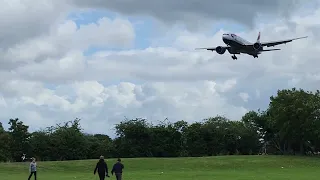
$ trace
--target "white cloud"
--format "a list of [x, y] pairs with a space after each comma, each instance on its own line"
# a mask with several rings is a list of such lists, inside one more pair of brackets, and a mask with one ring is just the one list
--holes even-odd
[[250, 97], [248, 93], [241, 92], [240, 94], [239, 92], [239, 96], [244, 102], [248, 102], [248, 100]]
[[23, 62], [38, 61], [51, 60], [51, 58], [61, 58], [61, 56], [72, 51], [80, 51], [82, 52], [90, 47], [126, 47], [131, 46], [134, 40], [135, 36], [133, 27], [128, 20], [118, 19], [111, 20], [111, 19], [105, 17], [98, 20], [97, 24], [92, 23], [87, 25], [82, 25], [78, 28], [74, 21], [68, 20], [54, 27], [48, 36], [39, 36], [18, 44], [8, 49], [4, 56], [5, 60]]
[[0, 107], [7, 107], [7, 105], [6, 101], [3, 96], [0, 96]]
[[[316, 55], [320, 46], [315, 29], [319, 29], [319, 25], [310, 21], [319, 17], [319, 13], [308, 14], [306, 18], [297, 16], [290, 22], [279, 19], [269, 24], [262, 24], [252, 30], [244, 32], [234, 32], [252, 41], [256, 38], [258, 31], [262, 32], [261, 40], [265, 41], [309, 35], [308, 39], [297, 41], [281, 46], [282, 51], [264, 53], [257, 59], [244, 55], [240, 55], [238, 61], [233, 61], [229, 54], [219, 55], [214, 52], [197, 51], [193, 48], [222, 45], [221, 34], [231, 29], [222, 29], [212, 36], [206, 35], [199, 32], [193, 33], [183, 30], [179, 31], [171, 30], [172, 34], [161, 38], [166, 43], [158, 43], [154, 42], [155, 46], [140, 50], [133, 48], [136, 37], [134, 28], [129, 20], [118, 18], [114, 19], [102, 18], [98, 22], [78, 27], [72, 20], [65, 20], [67, 12], [76, 10], [69, 6], [61, 4], [62, 0], [50, 4], [39, 14], [25, 15], [23, 22], [25, 27], [33, 18], [49, 16], [48, 22], [33, 21], [38, 26], [43, 28], [35, 33], [31, 32], [20, 34], [14, 40], [8, 26], [20, 28], [21, 25], [16, 25], [17, 20], [10, 24], [7, 20], [2, 26], [7, 34], [2, 36], [5, 42], [11, 42], [1, 52], [0, 85], [0, 105], [1, 109], [0, 118], [5, 119], [18, 117], [30, 125], [33, 130], [60, 122], [71, 120], [77, 117], [83, 119], [82, 125], [87, 132], [96, 132], [112, 134], [112, 126], [125, 118], [145, 117], [154, 122], [168, 117], [171, 121], [184, 119], [190, 121], [200, 120], [209, 116], [224, 115], [232, 119], [238, 119], [249, 109], [263, 108], [268, 104], [269, 96], [275, 94], [277, 89], [295, 86], [313, 90], [319, 88], [319, 62]], [[131, 50], [101, 51], [89, 56], [84, 56], [83, 52], [90, 47], [119, 48], [132, 48]], [[60, 8], [64, 11], [63, 17], [54, 17], [52, 11]], [[17, 6], [14, 12], [18, 13], [19, 8], [28, 6]], [[7, 11], [7, 16], [12, 12]]]
[[50, 30], [51, 25], [56, 24], [60, 20], [65, 17], [67, 12], [72, 8], [63, 0], [54, 0], [56, 1], [48, 0], [1, 0], [0, 15], [0, 40], [1, 48], [5, 49], [22, 41], [42, 35], [48, 34]]

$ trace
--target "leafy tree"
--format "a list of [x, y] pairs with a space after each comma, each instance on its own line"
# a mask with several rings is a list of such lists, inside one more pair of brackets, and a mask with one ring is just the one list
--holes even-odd
[[108, 157], [114, 157], [114, 149], [112, 139], [107, 135], [99, 134], [91, 135], [87, 134], [86, 136], [85, 134], [86, 139], [87, 149], [87, 157], [91, 159], [97, 158], [101, 155], [102, 155], [107, 158]]
[[320, 101], [319, 90], [314, 94], [311, 92], [307, 92], [302, 89], [298, 90], [294, 88], [290, 90], [279, 90], [276, 97], [271, 96], [270, 100], [271, 100], [268, 111], [273, 122], [274, 126], [278, 131], [278, 137], [281, 144], [281, 151], [285, 153], [290, 152], [298, 152], [301, 154], [305, 154], [306, 142], [314, 139], [315, 132], [319, 127], [319, 119], [320, 115], [319, 111], [320, 107]]
[[146, 119], [137, 119], [139, 118], [132, 120], [127, 120], [123, 122], [120, 122], [120, 124], [116, 125], [116, 133], [119, 137], [119, 138], [115, 146], [121, 154], [122, 156], [127, 157], [147, 157], [152, 156], [151, 147], [150, 148], [151, 141], [150, 124], [147, 123]]
[[207, 145], [205, 139], [202, 137], [204, 137], [204, 133], [202, 130], [202, 123], [198, 122], [196, 122], [187, 127], [186, 132], [186, 147], [189, 155], [192, 156], [204, 156], [207, 149]]
[[81, 159], [86, 158], [86, 151], [83, 150], [86, 149], [86, 140], [84, 134], [83, 134], [79, 123], [81, 119], [75, 119], [74, 121], [70, 121], [65, 123], [63, 126], [57, 125], [56, 129], [55, 130], [50, 136], [51, 140], [50, 142], [52, 147], [51, 152], [53, 152], [54, 158], [58, 160], [77, 160]]
[[29, 140], [30, 134], [28, 131], [29, 126], [22, 124], [24, 123], [17, 118], [15, 119], [10, 119], [8, 124], [10, 125], [9, 130], [10, 140], [10, 144], [11, 156], [13, 160], [17, 161], [21, 161], [21, 158], [22, 154], [29, 150]]
[[10, 157], [11, 153], [10, 155], [10, 147], [8, 142], [10, 142], [10, 137], [8, 133], [7, 133], [3, 127], [2, 123], [0, 121], [0, 162], [4, 161], [8, 161]]
[[30, 141], [30, 143], [31, 153], [27, 155], [29, 155], [35, 157], [39, 160], [52, 160], [51, 154], [52, 155], [50, 144], [51, 140], [50, 135], [47, 131], [43, 130], [42, 131], [38, 131], [31, 134]]

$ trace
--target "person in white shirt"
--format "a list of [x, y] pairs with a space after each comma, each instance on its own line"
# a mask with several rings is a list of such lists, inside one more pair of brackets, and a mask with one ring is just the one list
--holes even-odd
[[25, 162], [26, 156], [26, 154], [22, 154], [24, 155], [21, 157], [23, 162]]
[[32, 162], [30, 163], [30, 167], [29, 168], [30, 174], [28, 180], [32, 179], [31, 178], [33, 174], [34, 175], [34, 179], [36, 180], [37, 176], [36, 177], [37, 173], [36, 174], [37, 170], [37, 166], [36, 159], [34, 158], [32, 158]]

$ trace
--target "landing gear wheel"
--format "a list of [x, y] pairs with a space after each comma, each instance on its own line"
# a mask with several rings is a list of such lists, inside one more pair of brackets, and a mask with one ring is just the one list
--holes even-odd
[[237, 60], [237, 58], [234, 54], [233, 56], [231, 56], [233, 60]]

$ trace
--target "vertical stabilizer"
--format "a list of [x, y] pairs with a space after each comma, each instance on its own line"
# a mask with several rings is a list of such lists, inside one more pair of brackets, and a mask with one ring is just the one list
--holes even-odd
[[260, 43], [260, 33], [261, 35], [260, 31], [257, 38], [257, 43]]

